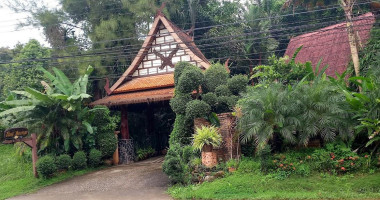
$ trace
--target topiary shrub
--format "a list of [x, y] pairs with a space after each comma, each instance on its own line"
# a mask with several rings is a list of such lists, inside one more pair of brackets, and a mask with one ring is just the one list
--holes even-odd
[[209, 112], [210, 114], [211, 108], [208, 104], [203, 101], [197, 100], [191, 100], [186, 106], [186, 117], [190, 118], [188, 119], [193, 119], [201, 117], [205, 117]]
[[176, 145], [174, 144], [186, 145], [190, 143], [190, 137], [192, 133], [192, 128], [191, 130], [192, 123], [193, 121], [188, 119], [185, 115], [177, 115], [175, 120], [174, 127], [170, 135], [169, 142], [169, 146]]
[[244, 75], [236, 75], [227, 80], [227, 85], [229, 89], [234, 95], [238, 95], [242, 92], [244, 92], [246, 91], [246, 87], [248, 82], [248, 77]]
[[87, 167], [87, 160], [86, 155], [83, 151], [79, 151], [75, 153], [73, 157], [72, 164], [73, 169], [80, 170], [78, 169], [83, 169]]
[[182, 151], [181, 146], [178, 144], [174, 144], [169, 149], [162, 166], [163, 170], [168, 176], [172, 183], [176, 184], [177, 183], [187, 183], [190, 179], [190, 174], [189, 169], [185, 162], [183, 161], [181, 157], [182, 157], [181, 153]]
[[187, 62], [178, 62], [175, 66], [174, 77], [174, 81], [176, 86], [178, 83], [180, 75], [181, 76], [185, 69], [186, 69], [190, 67], [195, 66]]
[[219, 85], [219, 86], [215, 88], [215, 94], [218, 96], [228, 96], [232, 95], [232, 94], [228, 87], [226, 86], [228, 85]]
[[204, 83], [202, 86], [202, 91], [206, 93], [209, 92], [214, 92], [216, 88], [217, 87], [226, 83], [228, 79], [229, 75], [229, 74], [223, 65], [219, 63], [211, 65], [207, 70], [206, 70], [204, 75], [205, 79]]
[[191, 95], [189, 94], [177, 94], [175, 97], [170, 100], [170, 105], [173, 111], [177, 114], [184, 115], [186, 111], [186, 104], [192, 100]]
[[221, 96], [217, 98], [216, 112], [219, 113], [231, 112], [234, 106], [235, 106], [238, 99], [238, 97], [236, 96]]
[[52, 177], [52, 175], [56, 172], [57, 168], [55, 164], [54, 160], [52, 156], [43, 156], [45, 157], [41, 157], [37, 162], [37, 170], [39, 174], [40, 175], [44, 178], [48, 178]]
[[66, 154], [63, 154], [61, 155], [56, 158], [56, 163], [55, 161], [58, 170], [68, 170], [72, 163], [72, 160], [70, 156]]
[[92, 149], [89, 154], [88, 158], [88, 162], [91, 167], [97, 167], [101, 164], [102, 152], [96, 149]]
[[192, 91], [198, 90], [203, 81], [204, 77], [203, 73], [202, 73], [201, 69], [195, 66], [191, 66], [184, 70], [180, 77], [179, 76], [178, 82], [176, 86], [176, 90], [180, 91], [179, 92], [184, 94], [194, 92]]

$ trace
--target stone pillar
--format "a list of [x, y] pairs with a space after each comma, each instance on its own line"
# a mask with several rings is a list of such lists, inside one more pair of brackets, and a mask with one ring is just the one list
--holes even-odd
[[120, 163], [123, 164], [130, 164], [134, 162], [134, 149], [133, 140], [131, 139], [120, 139], [118, 143], [119, 152], [120, 158]]

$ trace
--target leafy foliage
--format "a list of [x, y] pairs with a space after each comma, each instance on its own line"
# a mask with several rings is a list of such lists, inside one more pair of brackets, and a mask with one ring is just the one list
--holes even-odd
[[213, 111], [216, 106], [218, 98], [215, 93], [209, 92], [210, 93], [202, 94], [202, 101], [206, 102], [212, 109]]
[[223, 96], [228, 96], [232, 95], [232, 94], [227, 85], [219, 85], [219, 86], [215, 88], [215, 93], [218, 97]]
[[192, 132], [191, 126], [192, 124], [192, 120], [189, 120], [186, 116], [182, 115], [177, 115], [174, 123], [174, 127], [172, 132], [171, 132], [169, 140], [169, 144], [170, 146], [176, 144], [184, 145], [189, 144], [190, 140], [189, 137], [191, 136]]
[[332, 141], [336, 139], [336, 135], [345, 140], [352, 138], [352, 125], [350, 121], [351, 116], [347, 110], [347, 106], [344, 101], [344, 97], [338, 92], [337, 88], [327, 81], [323, 80], [309, 84], [300, 83], [293, 87], [286, 88], [280, 84], [273, 84], [266, 88], [256, 89], [250, 88], [247, 94], [239, 103], [243, 112], [243, 116], [239, 121], [240, 127], [243, 132], [242, 139], [244, 143], [254, 139], [258, 148], [263, 148], [274, 137], [281, 137], [282, 140], [287, 143], [306, 145], [311, 138], [318, 136], [322, 137], [326, 141]]
[[87, 167], [87, 160], [85, 152], [81, 151], [79, 151], [75, 153], [72, 160], [72, 165], [73, 169], [80, 170], [78, 169], [83, 169]]
[[55, 163], [57, 167], [58, 170], [68, 170], [72, 163], [72, 160], [70, 156], [66, 154], [63, 154], [57, 157], [56, 158]]
[[43, 81], [42, 83], [45, 88], [45, 92], [40, 92], [35, 89], [27, 87], [24, 91], [14, 91], [15, 94], [22, 96], [23, 99], [9, 99], [2, 103], [12, 107], [0, 113], [0, 117], [7, 117], [12, 119], [11, 126], [27, 126], [31, 131], [39, 133], [38, 138], [38, 143], [40, 152], [52, 152], [56, 153], [71, 152], [75, 150], [79, 150], [85, 148], [92, 148], [95, 144], [94, 128], [90, 125], [93, 118], [93, 111], [98, 109], [91, 109], [83, 106], [83, 102], [91, 96], [87, 92], [88, 75], [92, 72], [93, 68], [90, 66], [84, 75], [73, 83], [71, 83], [67, 76], [61, 71], [55, 68], [53, 69], [55, 76], [41, 67], [40, 70], [44, 71], [44, 76], [49, 80], [49, 84]]
[[180, 93], [184, 94], [189, 93], [194, 91], [198, 91], [200, 86], [203, 82], [204, 76], [200, 68], [197, 67], [193, 65], [189, 66], [184, 70], [179, 78], [176, 88]]
[[204, 146], [205, 145], [211, 145], [215, 147], [216, 147], [220, 146], [222, 141], [222, 137], [218, 132], [216, 127], [212, 126], [208, 127], [202, 126], [201, 128], [197, 128], [196, 131], [196, 132], [193, 136], [193, 146], [195, 149], [202, 150], [202, 149]]
[[187, 103], [191, 101], [192, 99], [190, 95], [191, 94], [176, 94], [176, 96], [170, 100], [170, 105], [172, 109], [176, 114], [181, 115], [185, 115], [186, 111], [186, 107]]
[[182, 150], [180, 145], [178, 144], [173, 144], [168, 151], [167, 155], [165, 156], [165, 160], [162, 165], [164, 173], [166, 173], [169, 177], [172, 183], [187, 183], [189, 178], [188, 167], [182, 158]]
[[101, 163], [102, 156], [102, 152], [96, 149], [91, 149], [91, 150], [88, 157], [88, 162], [89, 166], [94, 167], [98, 167]]
[[229, 75], [226, 69], [222, 64], [218, 63], [214, 64], [212, 64], [206, 71], [204, 75], [205, 77], [205, 81], [203, 86], [202, 87], [202, 91], [205, 93], [210, 92], [214, 92], [217, 87], [226, 83], [228, 79]]
[[37, 170], [40, 175], [44, 178], [49, 178], [56, 172], [57, 168], [54, 161], [54, 158], [50, 156], [44, 156], [39, 159], [37, 163]]
[[199, 100], [193, 100], [186, 104], [186, 117], [190, 119], [193, 119], [203, 117], [210, 113], [211, 109], [209, 105], [203, 101]]
[[147, 147], [149, 148], [145, 148], [137, 149], [137, 156], [138, 160], [143, 160], [150, 157], [155, 154], [155, 150], [151, 147]]
[[228, 78], [227, 84], [228, 88], [232, 93], [234, 95], [239, 95], [241, 93], [246, 91], [246, 89], [248, 81], [248, 77], [245, 75], [234, 75], [236, 76], [232, 76], [229, 80]]

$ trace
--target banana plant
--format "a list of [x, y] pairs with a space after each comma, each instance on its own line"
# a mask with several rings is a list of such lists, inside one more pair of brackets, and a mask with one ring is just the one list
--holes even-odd
[[7, 108], [0, 112], [0, 118], [13, 117], [14, 121], [13, 126], [26, 126], [30, 129], [38, 134], [38, 142], [41, 152], [54, 152], [59, 153], [82, 149], [84, 147], [92, 147], [94, 144], [94, 135], [96, 130], [92, 127], [91, 122], [94, 117], [93, 111], [105, 108], [89, 108], [84, 106], [84, 101], [91, 97], [87, 92], [88, 77], [94, 69], [90, 65], [84, 75], [80, 77], [73, 84], [63, 72], [53, 67], [53, 74], [42, 68], [38, 68], [44, 73], [44, 77], [47, 78], [47, 82], [41, 81], [45, 90], [41, 92], [35, 89], [28, 87], [23, 91], [13, 91], [13, 94], [19, 96], [19, 98], [10, 98], [0, 104]]

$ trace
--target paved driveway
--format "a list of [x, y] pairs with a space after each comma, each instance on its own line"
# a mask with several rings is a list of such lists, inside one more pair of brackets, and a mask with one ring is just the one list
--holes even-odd
[[15, 197], [11, 200], [85, 200], [104, 200], [108, 199], [117, 200], [147, 200], [151, 199], [158, 200], [164, 200], [171, 199], [165, 192], [169, 183], [167, 176], [163, 173], [161, 168], [163, 157], [157, 157], [145, 161], [139, 162], [129, 165], [122, 165], [109, 168], [94, 172], [46, 187], [34, 193]]

